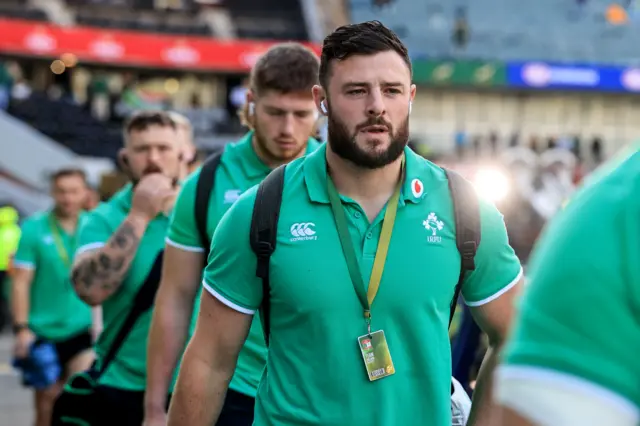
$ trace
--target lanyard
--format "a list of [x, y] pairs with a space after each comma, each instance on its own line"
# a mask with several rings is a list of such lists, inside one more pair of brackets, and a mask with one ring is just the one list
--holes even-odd
[[327, 180], [328, 193], [338, 233], [352, 283], [364, 311], [364, 315], [369, 334], [371, 334], [371, 306], [377, 294], [382, 276], [396, 216], [401, 187], [403, 179], [400, 179], [394, 192], [387, 205], [377, 249], [367, 291], [365, 292], [364, 283], [360, 269], [358, 260], [348, 228], [346, 216], [336, 188], [331, 179], [328, 175]]
[[52, 212], [49, 217], [49, 222], [50, 228], [57, 251], [60, 258], [64, 264], [66, 268], [70, 268], [70, 257], [67, 249], [62, 239], [59, 227]]

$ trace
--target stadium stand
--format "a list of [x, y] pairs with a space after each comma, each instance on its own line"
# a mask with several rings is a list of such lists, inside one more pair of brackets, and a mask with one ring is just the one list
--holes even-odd
[[308, 33], [299, 0], [263, 0], [259, 2], [248, 0], [234, 0], [226, 3], [228, 9], [235, 22], [237, 35], [241, 38], [281, 40], [308, 40]]
[[101, 122], [91, 116], [90, 112], [78, 105], [65, 99], [53, 100], [44, 93], [33, 92], [30, 97], [18, 102], [12, 102], [8, 111], [13, 116], [27, 123], [42, 133], [57, 141], [79, 155], [85, 156], [104, 157], [116, 160], [118, 150], [122, 145], [122, 138], [119, 126]]
[[[640, 64], [640, 53], [636, 45], [640, 32], [640, 7], [633, 2], [627, 9], [617, 8], [608, 0], [573, 1], [539, 0], [532, 2], [515, 2], [507, 0], [481, 0], [444, 2], [440, 0], [398, 0], [385, 2], [379, 7], [369, 0], [349, 0], [352, 21], [379, 19], [391, 27], [404, 38], [414, 58], [427, 56], [440, 58], [451, 57], [462, 59], [494, 59], [508, 61], [522, 61], [541, 60], [563, 62], [626, 65]], [[454, 31], [458, 22], [462, 24], [467, 39], [456, 39]]]
[[193, 3], [187, 3], [181, 8], [156, 8], [153, 2], [142, 2], [131, 0], [110, 0], [97, 2], [90, 0], [67, 0], [67, 4], [75, 10], [76, 21], [78, 25], [112, 28], [148, 32], [189, 35], [211, 36], [212, 33], [207, 23], [199, 19], [197, 4]]
[[47, 14], [43, 11], [30, 5], [25, 5], [25, 1], [21, 0], [0, 0], [0, 16], [9, 18], [22, 19], [37, 21], [48, 21]]

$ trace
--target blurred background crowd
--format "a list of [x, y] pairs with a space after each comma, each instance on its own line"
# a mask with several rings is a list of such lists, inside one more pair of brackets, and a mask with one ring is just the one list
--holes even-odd
[[378, 19], [398, 33], [410, 49], [418, 90], [411, 117], [411, 147], [434, 162], [458, 170], [475, 183], [479, 192], [495, 201], [505, 216], [511, 242], [525, 266], [532, 245], [547, 220], [555, 214], [582, 179], [607, 158], [640, 134], [640, 52], [636, 44], [640, 34], [640, 0], [543, 0], [519, 2], [497, 0], [0, 0], [0, 208], [0, 256], [0, 275], [9, 268], [7, 251], [20, 219], [49, 206], [48, 175], [69, 163], [84, 167], [95, 193], [87, 208], [114, 193], [125, 181], [115, 158], [122, 143], [122, 119], [141, 107], [179, 111], [191, 120], [200, 157], [222, 145], [235, 140], [245, 132], [236, 112], [244, 104], [247, 74], [259, 56], [275, 42], [286, 40], [303, 41], [319, 53], [321, 40], [331, 30], [346, 23]]

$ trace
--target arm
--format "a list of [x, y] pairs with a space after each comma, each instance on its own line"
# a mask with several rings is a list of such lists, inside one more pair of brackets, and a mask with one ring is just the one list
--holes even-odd
[[195, 333], [190, 342], [181, 365], [179, 377], [169, 413], [169, 425], [209, 426], [215, 423], [223, 403], [225, 392], [235, 369], [238, 355], [246, 339], [254, 314], [262, 302], [262, 286], [255, 274], [257, 259], [250, 246], [249, 231], [255, 194], [255, 188], [243, 195], [222, 218], [213, 236], [208, 264], [204, 274], [203, 284], [205, 288], [202, 295], [199, 315]]
[[91, 330], [92, 336], [94, 343], [98, 339], [103, 329], [103, 325], [102, 306], [96, 306], [91, 309], [92, 317], [92, 325]]
[[96, 306], [101, 304], [118, 290], [136, 253], [141, 239], [149, 222], [146, 217], [130, 213], [120, 226], [103, 247], [79, 254], [74, 262], [71, 279], [76, 292], [83, 301], [91, 306]]
[[519, 283], [512, 287], [498, 298], [478, 307], [471, 307], [471, 313], [482, 331], [488, 335], [489, 347], [479, 372], [473, 396], [472, 408], [468, 423], [470, 425], [491, 425], [492, 404], [493, 373], [498, 362], [500, 353], [514, 315], [514, 303], [524, 280], [520, 279]]
[[481, 367], [474, 392], [472, 407], [468, 422], [468, 426], [482, 426], [491, 425], [492, 375], [498, 360], [500, 350], [511, 323], [513, 315], [514, 301], [519, 292], [523, 278], [521, 265], [509, 243], [503, 217], [493, 205], [481, 199], [480, 204], [481, 226], [481, 241], [476, 254], [476, 269], [466, 276], [462, 289], [463, 298], [469, 307], [476, 322], [483, 332], [487, 333], [489, 340], [489, 348]]
[[29, 320], [30, 302], [30, 293], [31, 285], [34, 275], [34, 269], [14, 265], [11, 282], [12, 283], [11, 290], [11, 310], [14, 324], [19, 325], [28, 324]]
[[168, 426], [190, 425], [195, 426], [206, 426], [215, 424], [223, 404], [226, 390], [234, 372], [238, 355], [249, 332], [252, 316], [237, 311], [228, 307], [211, 295], [203, 294], [195, 333], [186, 350], [169, 413]]
[[[195, 299], [201, 280], [202, 267], [204, 260], [204, 252], [189, 251], [167, 244], [165, 248], [162, 277], [155, 303], [149, 337], [147, 353], [147, 385], [145, 395], [145, 416], [164, 416], [166, 409], [166, 401], [171, 380], [179, 358], [184, 348], [188, 333]], [[217, 330], [221, 325], [214, 325], [210, 329]]]

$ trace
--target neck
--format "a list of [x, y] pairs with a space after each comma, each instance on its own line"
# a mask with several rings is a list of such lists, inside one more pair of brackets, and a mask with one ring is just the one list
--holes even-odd
[[380, 202], [385, 203], [392, 195], [401, 176], [402, 155], [393, 162], [383, 167], [376, 169], [369, 169], [360, 167], [347, 160], [340, 157], [331, 150], [328, 144], [326, 154], [328, 169], [334, 184], [339, 193], [352, 199], [361, 204], [366, 204]]
[[54, 210], [54, 215], [59, 224], [66, 230], [71, 230], [75, 229], [79, 215], [79, 213], [71, 214], [65, 214], [61, 212], [57, 209]]
[[252, 138], [252, 147], [254, 151], [260, 160], [271, 169], [274, 169], [293, 160], [301, 157], [305, 154], [307, 147], [306, 143], [298, 154], [291, 158], [281, 159], [275, 158], [266, 151], [260, 145], [257, 141], [255, 133]]

